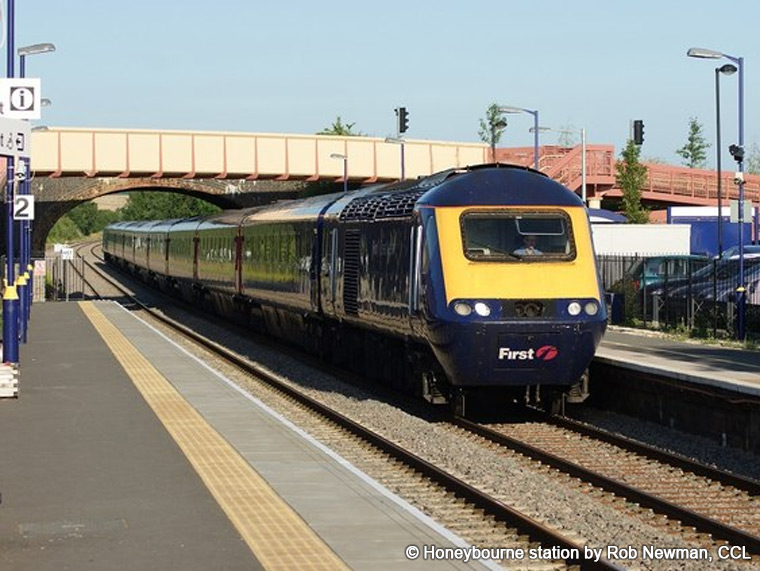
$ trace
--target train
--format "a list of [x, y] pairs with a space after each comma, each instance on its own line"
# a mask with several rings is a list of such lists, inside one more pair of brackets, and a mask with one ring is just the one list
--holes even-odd
[[526, 167], [503, 164], [488, 164], [451, 169], [413, 180], [367, 186], [358, 189], [185, 219], [113, 223], [102, 232], [104, 259], [197, 306], [207, 308], [237, 323], [288, 342], [335, 363], [413, 393], [433, 403], [448, 403], [464, 415], [467, 400], [476, 397], [495, 402], [502, 398], [557, 403], [583, 401], [588, 394], [588, 368], [607, 325], [607, 309], [595, 261], [589, 221], [584, 204], [577, 195], [544, 174]]

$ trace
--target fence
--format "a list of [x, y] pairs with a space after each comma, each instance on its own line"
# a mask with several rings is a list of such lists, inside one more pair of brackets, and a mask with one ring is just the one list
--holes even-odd
[[54, 301], [85, 300], [85, 267], [83, 258], [65, 259], [60, 254], [52, 257], [47, 257], [45, 261], [46, 269], [46, 299]]
[[[711, 332], [715, 335], [734, 335], [737, 295], [740, 271], [738, 259], [714, 259], [697, 256], [658, 256], [652, 257], [598, 256], [597, 261], [603, 285], [607, 294], [612, 323], [698, 330], [703, 333]], [[746, 331], [750, 334], [760, 335], [760, 259], [745, 259], [744, 268], [747, 308]]]

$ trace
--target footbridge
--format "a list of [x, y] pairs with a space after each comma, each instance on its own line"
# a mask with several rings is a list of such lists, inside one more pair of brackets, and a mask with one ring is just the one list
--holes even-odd
[[[315, 135], [68, 128], [50, 128], [32, 134], [32, 191], [35, 195], [36, 211], [32, 241], [35, 254], [42, 253], [46, 236], [53, 225], [63, 214], [80, 203], [113, 193], [146, 190], [162, 190], [182, 193], [202, 198], [223, 208], [244, 207], [296, 196], [308, 183], [317, 181], [346, 182], [352, 185], [398, 180], [402, 171], [402, 145], [382, 138]], [[642, 199], [651, 205], [715, 205], [718, 196], [715, 172], [648, 163], [648, 178]], [[414, 178], [442, 170], [493, 161], [490, 149], [486, 144], [417, 140], [406, 140], [403, 146], [403, 167], [406, 178]], [[622, 195], [615, 181], [615, 148], [610, 145], [587, 145], [587, 195], [591, 201], [618, 200]], [[581, 189], [581, 147], [542, 146], [540, 150], [539, 169], [580, 195]], [[533, 151], [531, 147], [496, 149], [496, 160], [533, 166]], [[760, 197], [760, 177], [747, 175], [746, 198], [757, 202]], [[736, 197], [737, 190], [728, 171], [723, 178], [723, 197]]]
[[[652, 208], [663, 208], [669, 205], [716, 206], [718, 197], [718, 184], [717, 171], [643, 162], [647, 172], [646, 182], [642, 190], [642, 201]], [[591, 202], [618, 201], [622, 198], [622, 192], [616, 182], [616, 165], [615, 148], [611, 145], [586, 145], [587, 196]], [[582, 146], [573, 147], [545, 146], [539, 147], [539, 169], [580, 195], [582, 184]], [[534, 166], [534, 147], [496, 149], [496, 156], [499, 161]], [[723, 200], [738, 199], [738, 186], [733, 182], [734, 171], [723, 171], [721, 175], [721, 195]], [[745, 175], [745, 199], [757, 204], [760, 200], [760, 175]]]
[[[182, 193], [202, 198], [223, 208], [240, 208], [296, 196], [308, 183], [317, 181], [346, 182], [353, 185], [397, 180], [401, 178], [401, 144], [380, 138], [220, 132], [159, 131], [119, 129], [51, 128], [32, 133], [32, 191], [35, 195], [36, 211], [32, 241], [35, 254], [43, 251], [45, 238], [56, 221], [70, 209], [83, 202], [113, 193], [146, 190], [162, 190]], [[403, 143], [405, 178], [413, 178], [449, 168], [488, 162], [489, 148], [482, 144], [408, 140]]]

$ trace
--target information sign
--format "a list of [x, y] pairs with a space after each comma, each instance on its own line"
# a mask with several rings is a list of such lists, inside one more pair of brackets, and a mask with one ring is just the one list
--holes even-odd
[[31, 136], [31, 127], [28, 121], [17, 119], [11, 119], [0, 117], [0, 155], [26, 158], [30, 158]]
[[39, 119], [41, 115], [41, 87], [39, 78], [0, 78], [0, 117], [16, 119]]

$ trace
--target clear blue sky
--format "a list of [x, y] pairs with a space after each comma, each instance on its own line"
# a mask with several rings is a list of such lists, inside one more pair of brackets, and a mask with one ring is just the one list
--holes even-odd
[[[43, 96], [51, 99], [54, 106], [44, 109], [42, 123], [53, 126], [314, 133], [330, 125], [338, 115], [365, 134], [382, 137], [395, 134], [394, 108], [402, 104], [410, 110], [408, 138], [478, 142], [478, 123], [489, 103], [538, 109], [543, 127], [587, 129], [589, 143], [615, 144], [617, 155], [628, 137], [630, 120], [644, 119], [646, 136], [641, 156], [679, 165], [675, 150], [685, 143], [690, 115], [698, 118], [710, 143], [709, 166], [715, 163], [714, 68], [724, 62], [686, 58], [688, 47], [705, 47], [745, 58], [745, 142], [760, 144], [760, 43], [756, 40], [760, 17], [760, 1], [740, 0], [726, 3], [705, 0], [679, 1], [548, 0], [533, 3], [509, 1], [357, 1], [151, 0], [16, 0], [15, 47], [42, 42], [54, 42], [57, 52], [27, 58], [27, 77], [42, 77]], [[737, 75], [721, 79], [723, 148], [737, 140], [737, 79]], [[510, 115], [502, 146], [532, 146], [532, 115]], [[545, 134], [542, 143], [557, 143], [557, 135]], [[724, 169], [733, 169], [730, 157], [724, 152]]]

